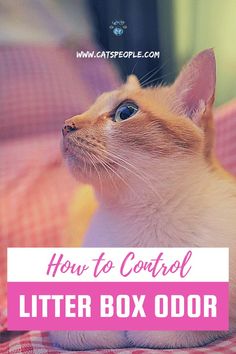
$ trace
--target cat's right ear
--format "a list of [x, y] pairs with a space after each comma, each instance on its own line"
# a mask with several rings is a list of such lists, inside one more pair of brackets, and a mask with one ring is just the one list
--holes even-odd
[[216, 68], [215, 57], [213, 49], [208, 49], [201, 52], [192, 59], [181, 71], [179, 75], [173, 85], [174, 90], [178, 101], [181, 106], [183, 113], [189, 117], [197, 124], [202, 113], [213, 104], [214, 100], [215, 87], [216, 77]]
[[129, 89], [134, 90], [140, 88], [140, 84], [138, 79], [135, 75], [131, 74], [133, 75], [129, 75], [125, 84], [125, 86]]

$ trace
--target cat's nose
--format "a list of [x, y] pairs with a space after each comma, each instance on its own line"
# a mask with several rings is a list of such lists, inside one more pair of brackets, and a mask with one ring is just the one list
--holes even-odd
[[77, 130], [77, 128], [74, 121], [71, 119], [67, 119], [69, 120], [66, 120], [63, 129], [62, 127], [62, 132], [63, 136], [67, 135], [70, 132]]

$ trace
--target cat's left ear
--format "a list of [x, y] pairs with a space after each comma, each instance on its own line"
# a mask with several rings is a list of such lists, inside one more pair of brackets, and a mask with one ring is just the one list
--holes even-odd
[[133, 75], [129, 75], [125, 84], [129, 89], [134, 90], [140, 88], [140, 84], [138, 79], [135, 75], [131, 74]]
[[201, 52], [192, 59], [182, 70], [173, 85], [177, 99], [181, 106], [184, 113], [189, 117], [197, 124], [200, 122], [202, 114], [206, 109], [211, 107], [214, 101], [215, 88], [216, 78], [216, 68], [215, 57], [213, 49], [208, 49]]

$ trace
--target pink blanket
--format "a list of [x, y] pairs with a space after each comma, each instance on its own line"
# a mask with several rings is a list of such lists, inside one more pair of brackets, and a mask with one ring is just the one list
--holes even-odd
[[156, 354], [160, 353], [177, 354], [207, 354], [216, 354], [220, 353], [231, 354], [236, 353], [236, 337], [231, 337], [226, 340], [222, 341], [218, 341], [206, 347], [187, 349], [160, 350], [142, 349], [135, 348], [131, 349], [130, 348], [124, 349], [91, 351], [72, 351], [68, 351], [53, 347], [47, 334], [48, 333], [36, 332], [32, 331], [14, 339], [9, 342], [0, 345], [0, 353], [17, 354], [15, 353], [36, 354], [52, 354], [69, 353], [92, 354], [96, 352], [100, 354]]

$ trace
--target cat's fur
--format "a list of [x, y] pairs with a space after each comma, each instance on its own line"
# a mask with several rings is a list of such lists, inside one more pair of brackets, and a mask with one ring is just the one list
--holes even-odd
[[[156, 87], [143, 89], [133, 75], [119, 90], [103, 94], [87, 112], [66, 121], [66, 130], [64, 140], [64, 153], [72, 171], [78, 179], [94, 186], [99, 205], [84, 242], [84, 246], [111, 247], [133, 246], [138, 247], [230, 247], [230, 321], [231, 329], [235, 328], [236, 308], [236, 289], [235, 284], [236, 262], [236, 184], [234, 178], [225, 172], [216, 160], [213, 151], [213, 129], [212, 106], [214, 100], [215, 80], [215, 58], [212, 50], [206, 50], [197, 55], [181, 72], [174, 84], [168, 87]], [[187, 347], [203, 345], [225, 334], [220, 332], [158, 331], [65, 331], [52, 333], [53, 342], [67, 349], [86, 349], [128, 347], [170, 348]], [[134, 101], [140, 109], [131, 119], [116, 123], [110, 118], [112, 110], [125, 100]]]

